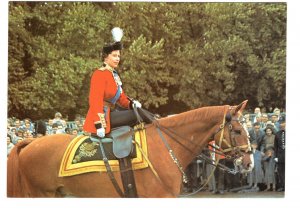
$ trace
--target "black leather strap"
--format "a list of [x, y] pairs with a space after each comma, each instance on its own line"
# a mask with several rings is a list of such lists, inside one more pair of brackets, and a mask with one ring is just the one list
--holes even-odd
[[134, 106], [133, 109], [137, 120], [139, 124], [143, 122], [143, 120], [139, 113], [138, 112], [137, 107]]
[[118, 184], [113, 174], [107, 158], [105, 154], [104, 148], [102, 144], [101, 140], [100, 138], [99, 146], [100, 144], [100, 149], [103, 157], [103, 161], [104, 161], [107, 172], [110, 179], [113, 185], [117, 192], [120, 196], [120, 197], [124, 197], [124, 194]]

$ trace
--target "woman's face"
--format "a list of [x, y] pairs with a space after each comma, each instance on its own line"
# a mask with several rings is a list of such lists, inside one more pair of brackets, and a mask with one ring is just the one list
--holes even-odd
[[252, 149], [257, 149], [257, 144], [251, 144]]
[[114, 50], [116, 51], [112, 51], [104, 60], [104, 62], [110, 66], [110, 67], [115, 68], [117, 67], [120, 61], [120, 51], [118, 50]]
[[271, 135], [272, 134], [272, 130], [270, 129], [266, 129], [266, 133], [267, 135]]

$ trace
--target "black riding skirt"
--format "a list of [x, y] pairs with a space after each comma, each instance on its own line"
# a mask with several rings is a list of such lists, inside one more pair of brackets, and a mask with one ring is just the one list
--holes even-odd
[[[138, 123], [138, 120], [136, 114], [135, 114], [133, 109], [129, 110], [125, 109], [120, 109], [122, 110], [117, 110], [111, 111], [110, 115], [111, 123], [111, 128], [114, 128], [126, 125], [131, 126], [133, 126], [132, 127]], [[151, 123], [151, 121], [138, 109], [137, 109], [139, 114], [144, 122], [147, 123]]]

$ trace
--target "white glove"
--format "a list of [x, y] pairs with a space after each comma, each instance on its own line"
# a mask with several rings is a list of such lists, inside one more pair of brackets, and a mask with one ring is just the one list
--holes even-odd
[[136, 100], [133, 100], [132, 107], [135, 108], [133, 107], [139, 108], [143, 107], [142, 106], [140, 102]]
[[97, 135], [101, 138], [103, 138], [105, 135], [105, 129], [104, 128], [101, 128], [97, 129]]
[[274, 161], [277, 162], [278, 162], [278, 158], [274, 158]]

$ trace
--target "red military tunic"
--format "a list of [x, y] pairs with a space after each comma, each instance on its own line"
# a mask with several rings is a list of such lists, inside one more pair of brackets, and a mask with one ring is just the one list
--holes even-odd
[[[96, 133], [96, 129], [95, 125], [101, 123], [105, 129], [105, 133], [110, 133], [110, 109], [108, 106], [106, 112], [104, 112], [105, 103], [103, 102], [112, 98], [116, 95], [118, 88], [118, 84], [121, 85], [121, 81], [115, 80], [113, 73], [113, 68], [107, 65], [106, 66], [96, 70], [92, 75], [91, 79], [89, 99], [89, 109], [85, 121], [83, 128], [85, 132]], [[122, 91], [117, 103], [121, 106], [125, 108], [129, 108], [130, 102], [126, 94]]]

